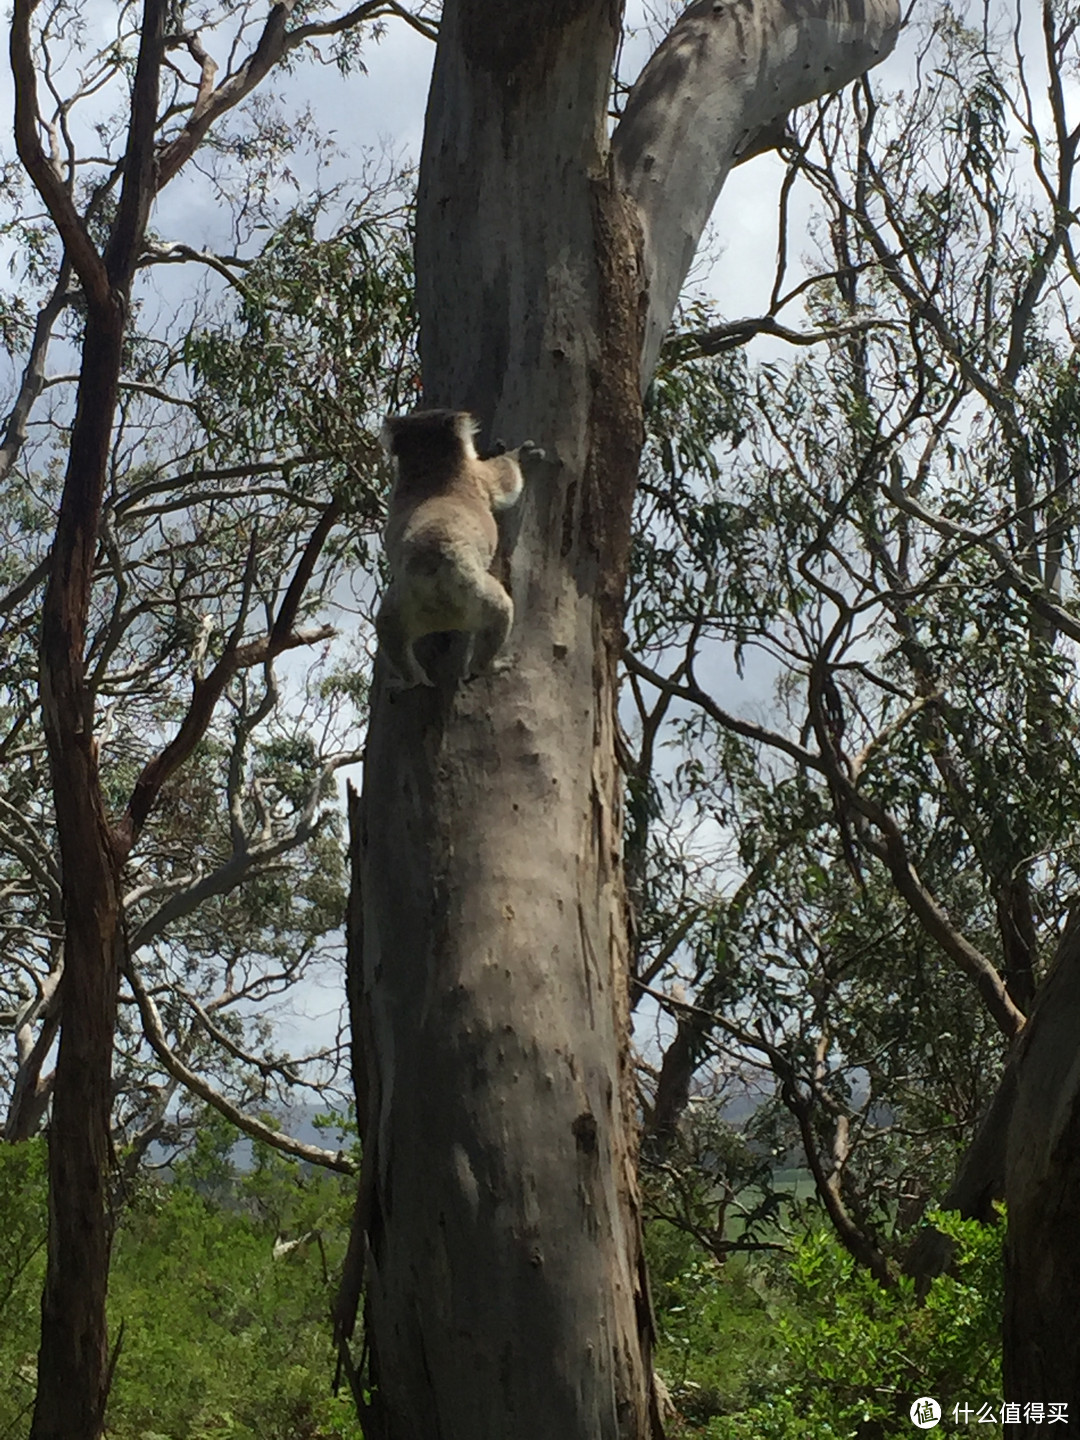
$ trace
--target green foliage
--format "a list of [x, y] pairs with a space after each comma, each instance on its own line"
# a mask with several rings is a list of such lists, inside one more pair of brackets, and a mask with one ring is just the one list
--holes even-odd
[[[952, 1174], [1002, 1069], [1004, 1020], [992, 1020], [957, 958], [973, 947], [1027, 1011], [1080, 892], [1080, 727], [1075, 659], [1080, 388], [1072, 336], [1080, 314], [1080, 290], [1046, 180], [1071, 120], [1021, 115], [1033, 82], [1016, 47], [944, 4], [912, 23], [922, 79], [911, 93], [888, 95], [880, 72], [809, 119], [790, 156], [783, 205], [799, 194], [812, 213], [800, 275], [786, 228], [763, 334], [741, 349], [757, 326], [703, 306], [686, 309], [666, 343], [646, 414], [648, 433], [629, 589], [627, 856], [637, 914], [638, 968], [686, 1034], [685, 999], [698, 1008], [682, 1093], [708, 1097], [751, 1074], [763, 1100], [745, 1126], [753, 1150], [781, 1164], [816, 1150], [827, 1175], [842, 1153], [842, 1202], [851, 1222], [890, 1260]], [[1077, 32], [1059, 6], [1046, 8], [1047, 44], [1063, 74], [1075, 66]], [[952, 931], [933, 928], [910, 875], [915, 874]], [[783, 348], [767, 335], [773, 319], [809, 344]]]
[[[344, 1251], [352, 1187], [326, 1175], [304, 1176], [299, 1168], [278, 1160], [237, 1181], [231, 1208], [181, 1184], [146, 1191], [126, 1215], [117, 1238], [110, 1297], [110, 1319], [114, 1334], [123, 1325], [123, 1341], [110, 1402], [110, 1433], [125, 1440], [153, 1433], [174, 1440], [314, 1440], [332, 1436], [359, 1436], [351, 1401], [330, 1394], [334, 1366], [329, 1325], [333, 1273]], [[301, 1243], [275, 1257], [274, 1242], [282, 1234]]]
[[328, 455], [345, 464], [354, 482], [369, 483], [375, 453], [371, 436], [387, 409], [409, 406], [418, 384], [410, 236], [397, 216], [373, 217], [357, 211], [327, 237], [319, 233], [325, 222], [325, 199], [320, 197], [291, 213], [245, 272], [235, 313], [220, 326], [188, 335], [184, 358], [195, 382], [200, 412], [212, 438], [210, 449], [255, 458], [270, 450]]
[[[170, 1184], [140, 1179], [119, 1218], [110, 1281], [110, 1329], [120, 1346], [108, 1413], [108, 1434], [118, 1440], [361, 1440], [351, 1397], [331, 1392], [335, 1363], [328, 1320], [336, 1276], [344, 1254], [356, 1186], [351, 1178], [311, 1171], [259, 1145], [250, 1171], [237, 1172], [230, 1159], [237, 1132], [209, 1116], [194, 1149]], [[0, 1145], [0, 1374], [0, 1437], [25, 1435], [36, 1382], [36, 1356], [46, 1223], [45, 1144]]]
[[36, 1326], [45, 1266], [46, 1206], [46, 1149], [42, 1139], [16, 1144], [0, 1144], [0, 1374], [5, 1378], [0, 1387], [0, 1436], [25, 1434], [36, 1385]]
[[659, 1368], [668, 1380], [682, 1417], [677, 1436], [701, 1435], [711, 1440], [796, 1440], [809, 1435], [834, 1440], [910, 1435], [909, 1404], [920, 1395], [935, 1396], [946, 1414], [956, 1404], [1001, 1400], [1000, 1323], [1002, 1300], [1002, 1226], [988, 1227], [936, 1213], [932, 1222], [958, 1244], [951, 1272], [934, 1280], [923, 1303], [916, 1297], [914, 1281], [904, 1276], [887, 1291], [858, 1266], [824, 1227], [797, 1243], [786, 1271], [767, 1278], [762, 1267], [718, 1271], [694, 1261], [655, 1289], [661, 1336]]
[[674, 1397], [682, 1419], [687, 1425], [749, 1400], [750, 1379], [760, 1382], [775, 1372], [781, 1356], [772, 1309], [755, 1280], [756, 1269], [739, 1256], [721, 1265], [706, 1255], [685, 1230], [655, 1219], [646, 1227], [646, 1252], [658, 1329], [657, 1367]]

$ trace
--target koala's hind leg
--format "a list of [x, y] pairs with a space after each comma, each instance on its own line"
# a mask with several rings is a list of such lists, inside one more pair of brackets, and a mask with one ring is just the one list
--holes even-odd
[[384, 596], [376, 618], [376, 632], [381, 646], [395, 671], [399, 688], [411, 688], [418, 685], [433, 686], [432, 681], [417, 660], [413, 651], [412, 638], [406, 625], [400, 602], [400, 594], [396, 582], [392, 582]]
[[514, 608], [512, 600], [495, 576], [485, 572], [480, 595], [476, 596], [479, 612], [479, 622], [474, 629], [467, 669], [467, 678], [472, 678], [488, 670], [507, 640], [513, 622]]

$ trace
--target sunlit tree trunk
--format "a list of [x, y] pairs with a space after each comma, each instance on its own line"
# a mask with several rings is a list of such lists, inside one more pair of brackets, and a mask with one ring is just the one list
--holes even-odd
[[416, 245], [425, 404], [475, 410], [487, 438], [544, 445], [549, 458], [531, 470], [506, 573], [517, 615], [505, 672], [466, 684], [392, 694], [376, 679], [362, 800], [353, 813], [354, 897], [349, 951], [365, 1173], [338, 1326], [347, 1334], [363, 1268], [369, 1369], [353, 1384], [370, 1440], [601, 1440], [658, 1435], [635, 1179], [635, 1111], [628, 1057], [626, 904], [622, 870], [621, 784], [614, 757], [615, 691], [631, 512], [642, 433], [640, 397], [714, 197], [732, 163], [792, 107], [864, 70], [892, 42], [894, 6], [767, 4], [744, 26], [741, 6], [694, 5], [655, 58], [610, 143], [607, 104], [622, 7], [597, 0], [450, 0], [444, 13], [423, 148]]

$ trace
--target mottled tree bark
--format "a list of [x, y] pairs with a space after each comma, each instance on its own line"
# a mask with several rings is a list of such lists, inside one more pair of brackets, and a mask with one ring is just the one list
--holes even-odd
[[619, 16], [612, 5], [449, 6], [444, 18], [424, 150], [417, 237], [425, 401], [471, 407], [511, 445], [533, 436], [551, 458], [531, 471], [509, 582], [521, 617], [510, 671], [463, 688], [390, 696], [380, 686], [371, 723], [360, 834], [364, 946], [362, 1011], [370, 1067], [365, 1138], [368, 1264], [367, 1313], [375, 1407], [366, 1424], [373, 1437], [642, 1436], [650, 1432], [649, 1314], [642, 1283], [634, 1182], [633, 1118], [626, 1066], [627, 994], [620, 799], [612, 743], [614, 681], [632, 496], [642, 432], [638, 383], [641, 285], [635, 228], [611, 181], [602, 126]]
[[[657, 59], [645, 98], [607, 143], [607, 101], [622, 6], [608, 0], [450, 0], [445, 9], [427, 118], [417, 222], [417, 273], [425, 404], [474, 409], [488, 438], [541, 443], [549, 458], [529, 471], [517, 535], [506, 540], [503, 560], [517, 615], [504, 672], [456, 686], [450, 666], [437, 689], [389, 693], [377, 672], [361, 802], [352, 810], [354, 891], [350, 928], [350, 970], [364, 1164], [356, 1227], [337, 1323], [347, 1339], [363, 1269], [368, 1370], [353, 1383], [370, 1440], [642, 1440], [661, 1433], [650, 1373], [651, 1324], [642, 1264], [635, 1181], [635, 1115], [629, 1081], [627, 938], [620, 783], [613, 742], [622, 599], [642, 428], [639, 398], [655, 355], [648, 327], [666, 328], [689, 255], [657, 252], [658, 198], [641, 178], [678, 147], [659, 105], [684, 87], [679, 126], [711, 114], [710, 95], [726, 74]], [[831, 54], [833, 5], [770, 5], [762, 43], [805, 37], [804, 11], [826, 15], [812, 53], [838, 85], [890, 45], [896, 7], [860, 3], [843, 31], [843, 56]], [[711, 171], [697, 176], [698, 191], [718, 188], [746, 122], [745, 103], [736, 100], [724, 121], [708, 125]], [[813, 96], [799, 68], [800, 85], [770, 90], [771, 113]], [[696, 245], [709, 205], [676, 195]], [[725, 6], [691, 6], [707, 29]]]

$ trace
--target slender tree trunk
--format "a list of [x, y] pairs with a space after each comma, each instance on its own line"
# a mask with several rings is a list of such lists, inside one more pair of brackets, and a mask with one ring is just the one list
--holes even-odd
[[64, 972], [60, 984], [61, 1026], [49, 1137], [49, 1235], [32, 1440], [97, 1440], [102, 1430], [111, 1372], [105, 1306], [112, 1231], [110, 1214], [112, 1069], [121, 940], [121, 856], [105, 816], [93, 731], [93, 698], [86, 685], [86, 636], [101, 513], [118, 391], [128, 298], [152, 196], [154, 135], [167, 0], [144, 0], [121, 193], [105, 253], [99, 256], [67, 190], [41, 151], [30, 35], [33, 0], [16, 0], [10, 49], [16, 84], [16, 137], [21, 158], [47, 204], [82, 283], [87, 310], [74, 422], [45, 595], [40, 646], [40, 691], [60, 850], [64, 931]]
[[65, 936], [65, 966], [61, 986], [62, 1022], [49, 1136], [49, 1232], [36, 1403], [30, 1440], [94, 1440], [101, 1432], [108, 1389], [109, 1363], [105, 1305], [111, 1238], [109, 1191], [111, 1168], [112, 1057], [117, 1005], [120, 892], [118, 865], [102, 806], [90, 702], [85, 690], [83, 660], [91, 575], [96, 549], [100, 500], [115, 407], [123, 331], [123, 311], [119, 299], [110, 315], [90, 314], [67, 475], [45, 599], [41, 644], [41, 689], [61, 855]]
[[[59, 282], [35, 339], [35, 354], [0, 457], [1, 465], [21, 443], [26, 407], [35, 398], [50, 316], [64, 301], [69, 273], [76, 274], [86, 316], [78, 396], [56, 534], [49, 560], [40, 649], [40, 688], [60, 847], [65, 964], [59, 990], [60, 1032], [49, 1139], [49, 1246], [32, 1440], [98, 1440], [102, 1430], [111, 1369], [105, 1314], [111, 1234], [111, 1071], [120, 963], [124, 957], [120, 871], [163, 786], [193, 753], [228, 682], [239, 669], [272, 661], [281, 651], [325, 637], [326, 631], [294, 629], [305, 586], [341, 506], [335, 500], [324, 510], [283, 597], [271, 630], [262, 640], [246, 640], [242, 618], [210, 674], [197, 682], [188, 713], [166, 747], [145, 766], [116, 826], [107, 822], [98, 768], [92, 695], [87, 687], [86, 634], [132, 280], [143, 251], [148, 214], [156, 191], [184, 165], [216, 120], [246, 97], [285, 55], [323, 29], [317, 23], [288, 26], [296, 0], [275, 3], [246, 59], [234, 49], [228, 75], [215, 87], [213, 62], [206, 55], [198, 98], [181, 129], [158, 149], [159, 83], [168, 20], [181, 21], [169, 0], [143, 0], [120, 189], [103, 250], [95, 239], [103, 220], [96, 201], [80, 212], [76, 168], [62, 169], [43, 148], [33, 21], [39, 0], [13, 0], [9, 47], [14, 89], [14, 134], [19, 157], [53, 222], [65, 252]], [[361, 23], [377, 6], [357, 6], [339, 20], [344, 28]], [[187, 1073], [183, 1082], [198, 1090], [198, 1078]]]

